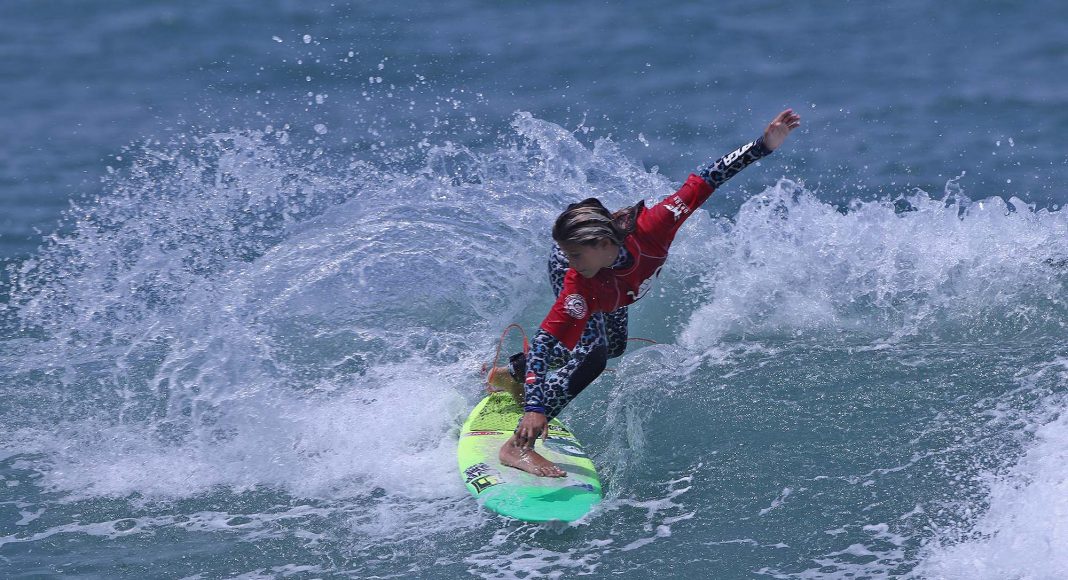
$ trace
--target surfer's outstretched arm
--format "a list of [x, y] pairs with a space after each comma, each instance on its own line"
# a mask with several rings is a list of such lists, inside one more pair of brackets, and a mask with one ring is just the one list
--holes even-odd
[[[698, 174], [713, 190], [717, 189], [732, 177], [754, 162], [770, 154], [772, 150], [766, 145], [762, 136], [755, 141], [748, 143], [724, 156], [700, 170]], [[703, 198], [698, 205], [704, 202]]]
[[[782, 144], [791, 131], [800, 126], [800, 115], [788, 109], [779, 113], [769, 124], [760, 138], [753, 142], [748, 143], [715, 161], [701, 170], [698, 175], [714, 190], [752, 163], [768, 155]], [[703, 198], [697, 205], [704, 202]]]
[[705, 203], [712, 193], [732, 177], [751, 164], [768, 155], [781, 145], [790, 132], [800, 124], [800, 117], [788, 108], [778, 114], [767, 127], [761, 137], [733, 151], [691, 175], [678, 191], [646, 210], [640, 218], [646, 231], [653, 232], [661, 240], [662, 250], [666, 252], [679, 228], [690, 215]]

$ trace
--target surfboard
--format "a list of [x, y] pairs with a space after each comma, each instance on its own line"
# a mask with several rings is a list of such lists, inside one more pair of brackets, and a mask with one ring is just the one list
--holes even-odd
[[472, 411], [462, 427], [457, 451], [460, 474], [467, 488], [482, 506], [501, 515], [529, 522], [574, 521], [586, 515], [602, 498], [602, 486], [594, 465], [575, 436], [555, 418], [549, 424], [548, 440], [539, 439], [535, 446], [537, 452], [560, 467], [567, 475], [561, 478], [538, 477], [500, 463], [498, 457], [499, 449], [511, 436], [524, 412], [509, 394], [501, 392], [488, 395]]

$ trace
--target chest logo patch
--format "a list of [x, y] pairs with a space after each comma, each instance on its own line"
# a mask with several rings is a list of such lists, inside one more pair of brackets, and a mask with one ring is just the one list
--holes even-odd
[[564, 311], [570, 316], [576, 319], [582, 319], [588, 314], [588, 306], [583, 296], [579, 294], [570, 294], [564, 298]]

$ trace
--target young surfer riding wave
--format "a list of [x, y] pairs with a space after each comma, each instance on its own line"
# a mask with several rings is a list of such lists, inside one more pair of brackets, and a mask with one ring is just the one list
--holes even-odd
[[681, 224], [708, 199], [713, 191], [748, 165], [774, 151], [800, 123], [800, 117], [788, 108], [773, 119], [760, 138], [726, 155], [688, 178], [679, 190], [649, 209], [642, 202], [611, 214], [595, 197], [568, 206], [554, 222], [552, 233], [555, 244], [549, 260], [550, 279], [557, 298], [532, 341], [529, 352], [512, 356], [508, 366], [490, 370], [489, 381], [493, 386], [509, 390], [523, 404], [524, 414], [512, 436], [498, 452], [501, 463], [541, 476], [562, 477], [566, 473], [533, 450], [537, 438], [547, 433], [547, 422], [558, 415], [572, 399], [604, 371], [608, 359], [622, 355], [627, 341], [627, 307], [645, 294], [667, 259], [668, 250]]

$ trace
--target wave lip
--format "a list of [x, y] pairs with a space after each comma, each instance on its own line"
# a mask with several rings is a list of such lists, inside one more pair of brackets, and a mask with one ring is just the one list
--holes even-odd
[[784, 180], [746, 202], [733, 220], [704, 221], [701, 232], [678, 241], [693, 270], [703, 271], [705, 299], [682, 332], [682, 343], [708, 348], [726, 336], [791, 335], [814, 333], [829, 336], [848, 334], [888, 341], [961, 338], [980, 341], [998, 341], [1024, 337], [1039, 338], [1062, 332], [1068, 313], [1064, 290], [1068, 287], [1068, 212], [1034, 208], [1013, 197], [1007, 202], [997, 197], [973, 202], [948, 190], [945, 199], [935, 199], [922, 191], [893, 200], [855, 201], [845, 209], [822, 201], [798, 183]]

